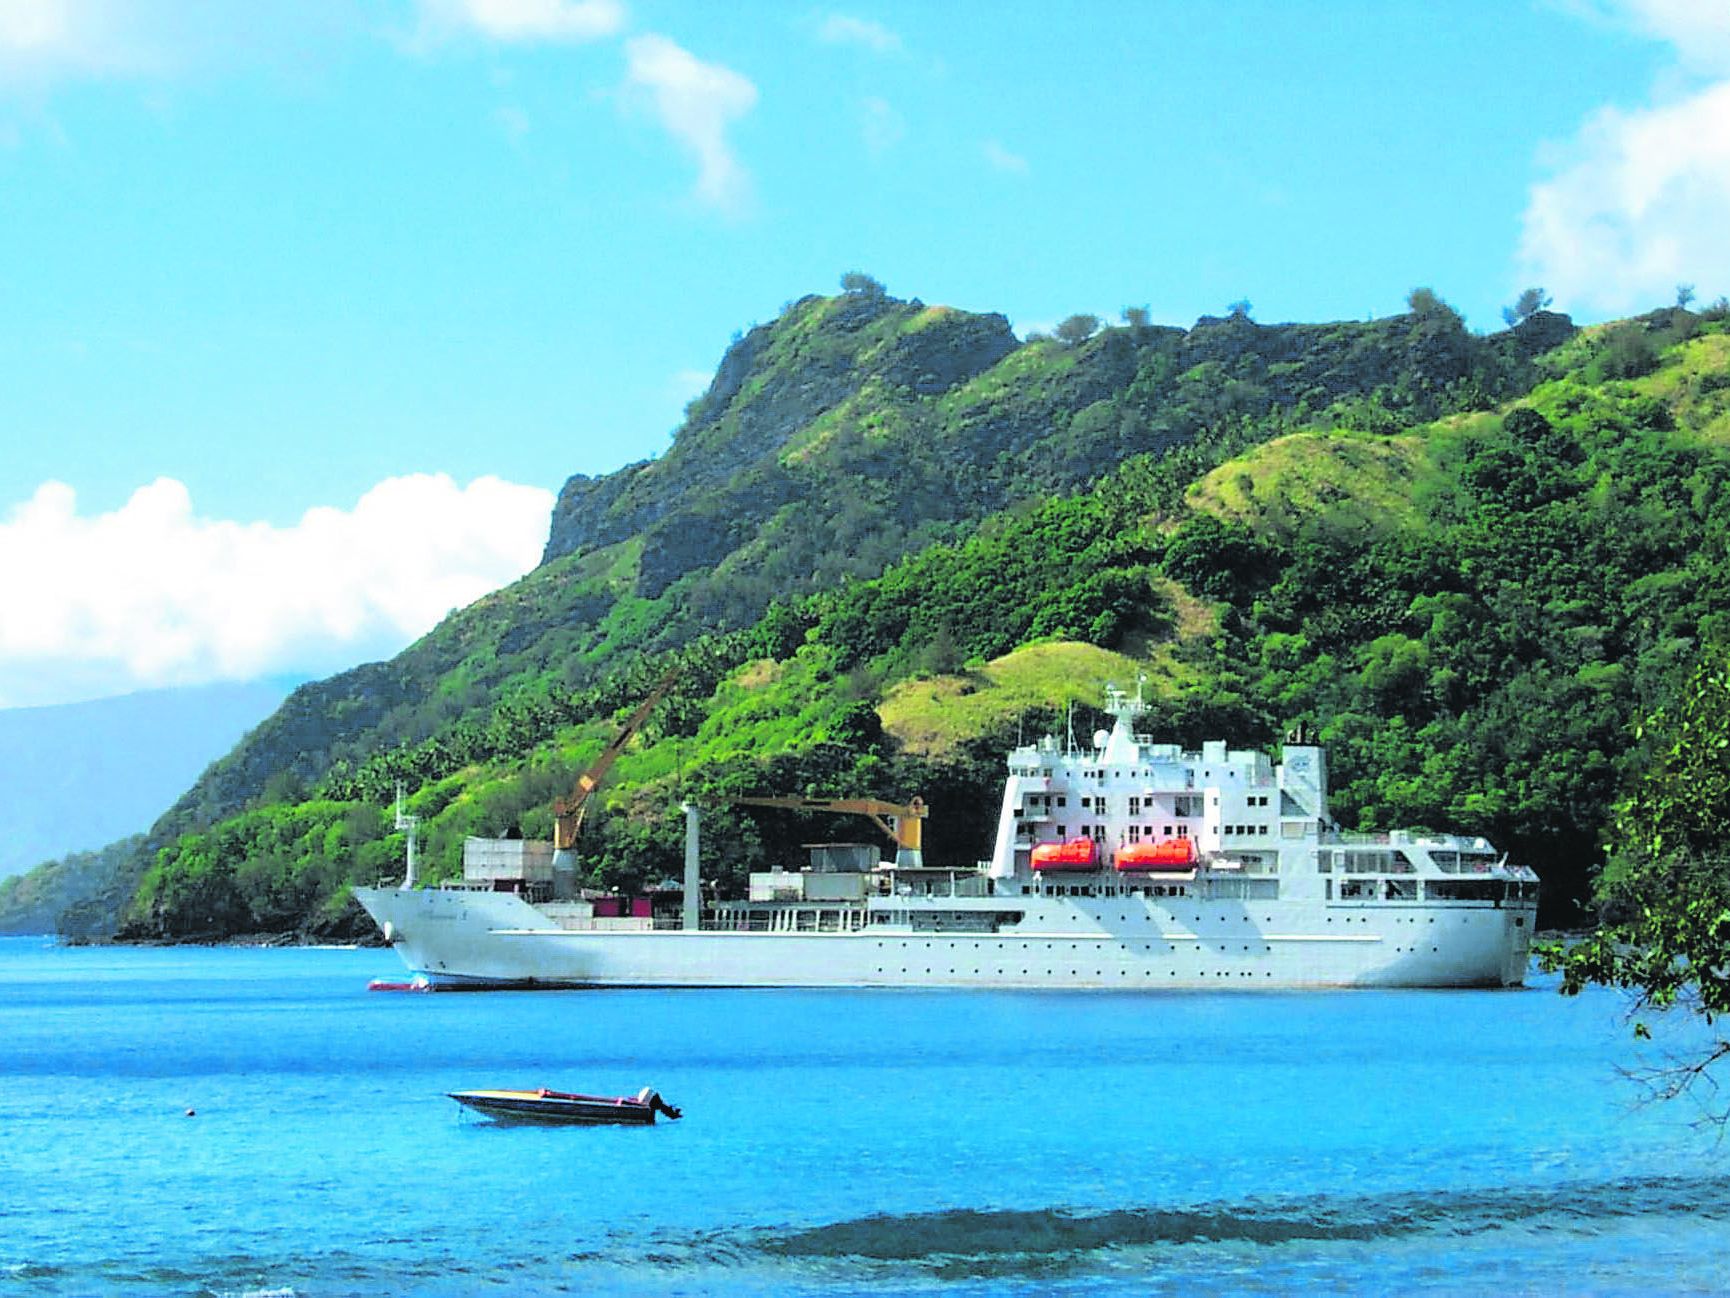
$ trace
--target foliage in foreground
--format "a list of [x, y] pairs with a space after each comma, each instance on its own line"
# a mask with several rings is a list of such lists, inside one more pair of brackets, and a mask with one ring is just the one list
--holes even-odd
[[[1562, 971], [1564, 992], [1573, 996], [1594, 983], [1631, 992], [1636, 1036], [1651, 1037], [1647, 1011], [1689, 1010], [1713, 1030], [1712, 1040], [1696, 1054], [1660, 1071], [1655, 1079], [1659, 1093], [1678, 1096], [1709, 1080], [1711, 1066], [1730, 1055], [1730, 1040], [1720, 1022], [1730, 1011], [1730, 650], [1719, 644], [1704, 655], [1674, 700], [1645, 719], [1637, 730], [1645, 771], [1615, 812], [1612, 840], [1616, 848], [1601, 878], [1598, 896], [1604, 919], [1590, 935], [1573, 946], [1547, 946], [1539, 955], [1545, 968]], [[1716, 1114], [1719, 1121], [1730, 1119], [1730, 1110]]]

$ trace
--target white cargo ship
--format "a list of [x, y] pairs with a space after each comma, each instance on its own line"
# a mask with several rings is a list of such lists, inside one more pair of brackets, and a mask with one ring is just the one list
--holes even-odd
[[820, 846], [807, 869], [752, 874], [746, 899], [700, 905], [696, 810], [689, 807], [686, 874], [680, 914], [613, 915], [557, 886], [551, 844], [514, 844], [516, 867], [500, 867], [495, 844], [474, 839], [461, 885], [358, 888], [355, 894], [412, 971], [441, 986], [1162, 988], [1505, 987], [1523, 982], [1537, 909], [1538, 876], [1509, 862], [1482, 838], [1423, 833], [1356, 834], [1339, 831], [1328, 814], [1326, 752], [1309, 742], [1288, 742], [1277, 765], [1265, 754], [1210, 742], [1193, 752], [1134, 733], [1142, 702], [1113, 689], [1109, 702], [1116, 724], [1083, 747], [1049, 737], [1011, 751], [992, 857], [971, 867], [926, 866], [919, 850], [919, 807], [898, 808], [896, 860], [855, 845]]

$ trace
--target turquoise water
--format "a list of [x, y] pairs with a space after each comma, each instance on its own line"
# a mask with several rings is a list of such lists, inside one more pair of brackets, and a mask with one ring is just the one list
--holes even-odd
[[[385, 950], [61, 949], [39, 940], [0, 939], [0, 1294], [856, 1294], [1625, 1293], [1720, 1293], [1730, 1288], [1730, 1151], [1683, 1106], [1644, 1106], [1616, 1068], [1632, 1061], [1614, 997], [1564, 1001], [1551, 991], [1256, 994], [633, 991], [368, 995], [366, 981], [402, 970]], [[545, 1129], [491, 1125], [443, 1096], [466, 1086], [540, 1086], [614, 1094], [654, 1085], [687, 1117], [649, 1129]]]

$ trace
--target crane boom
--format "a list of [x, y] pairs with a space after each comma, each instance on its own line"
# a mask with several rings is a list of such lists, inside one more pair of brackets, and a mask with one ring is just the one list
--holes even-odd
[[908, 804], [898, 804], [871, 798], [837, 799], [786, 797], [742, 797], [731, 799], [734, 804], [804, 811], [817, 811], [861, 815], [871, 820], [896, 845], [898, 863], [919, 864], [922, 851], [922, 822], [928, 815], [928, 806], [916, 795]]
[[578, 778], [570, 795], [554, 801], [554, 848], [566, 852], [575, 847], [589, 797], [603, 780], [630, 740], [640, 728], [652, 710], [672, 688], [678, 676], [678, 668], [668, 671], [622, 725], [620, 729], [591, 764]]

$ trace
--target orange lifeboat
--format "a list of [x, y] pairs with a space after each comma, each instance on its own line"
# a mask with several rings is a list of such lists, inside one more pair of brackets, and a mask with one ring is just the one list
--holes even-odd
[[1198, 855], [1194, 840], [1185, 836], [1156, 841], [1136, 842], [1127, 844], [1115, 853], [1115, 866], [1118, 871], [1155, 871], [1192, 869], [1197, 863]]
[[1041, 872], [1070, 871], [1091, 871], [1099, 868], [1097, 843], [1091, 837], [1083, 837], [1064, 842], [1038, 844], [1032, 849], [1032, 869]]

